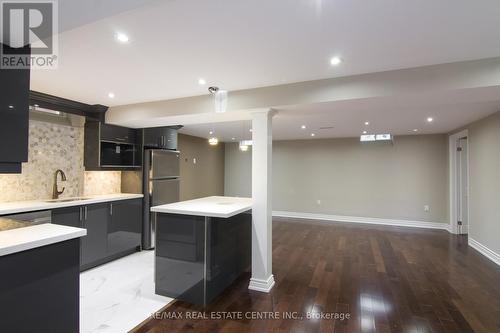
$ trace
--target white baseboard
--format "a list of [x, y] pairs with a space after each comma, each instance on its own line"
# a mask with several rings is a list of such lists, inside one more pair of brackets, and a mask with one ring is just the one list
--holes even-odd
[[251, 278], [250, 281], [248, 289], [257, 291], [262, 292], [269, 293], [275, 284], [274, 276], [271, 274], [269, 278], [266, 280]]
[[468, 240], [468, 245], [495, 263], [500, 266], [500, 255], [477, 241], [469, 237]]
[[337, 222], [360, 223], [395, 226], [399, 226], [421, 228], [437, 229], [450, 231], [450, 226], [446, 223], [416, 221], [406, 220], [388, 219], [364, 217], [359, 217], [338, 215], [334, 215], [310, 213], [305, 213], [281, 211], [273, 211], [273, 217], [283, 217], [299, 219], [304, 219], [319, 220]]

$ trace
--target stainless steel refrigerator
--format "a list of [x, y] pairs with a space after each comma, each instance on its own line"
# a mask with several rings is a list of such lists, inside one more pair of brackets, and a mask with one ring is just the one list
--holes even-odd
[[158, 149], [145, 149], [144, 154], [143, 185], [144, 201], [143, 236], [142, 244], [144, 249], [154, 249], [155, 245], [155, 234], [156, 226], [155, 215], [149, 211], [151, 207], [179, 201], [179, 191], [180, 181], [179, 174], [180, 154], [178, 151]]

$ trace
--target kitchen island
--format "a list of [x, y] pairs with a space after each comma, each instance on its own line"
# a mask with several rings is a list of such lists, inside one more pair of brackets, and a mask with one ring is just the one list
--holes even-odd
[[249, 268], [251, 261], [251, 241], [252, 199], [245, 198], [213, 196], [204, 198], [152, 207], [151, 211], [156, 214], [155, 269], [155, 290], [157, 294], [182, 300], [195, 304], [208, 304], [227, 287], [240, 275]]
[[47, 333], [62, 332], [66, 333], [79, 332], [79, 286], [80, 238], [86, 235], [86, 229], [56, 225], [48, 223], [34, 225], [18, 220], [0, 217], [0, 332], [34, 332]]

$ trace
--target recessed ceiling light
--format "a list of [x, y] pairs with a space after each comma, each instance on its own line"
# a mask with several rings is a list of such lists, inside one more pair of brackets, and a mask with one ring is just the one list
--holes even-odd
[[333, 66], [337, 66], [341, 64], [342, 63], [342, 59], [341, 58], [336, 56], [337, 57], [332, 57], [330, 60], [330, 64]]
[[418, 132], [418, 129], [414, 129], [411, 131], [415, 132]]
[[249, 129], [249, 132], [253, 132], [253, 130], [251, 129]]
[[10, 109], [14, 109], [14, 106], [12, 105], [8, 105], [9, 110]]
[[315, 133], [311, 133], [311, 137], [314, 137], [315, 135]]
[[363, 130], [363, 134], [367, 134], [367, 133], [366, 129], [364, 132]]
[[117, 41], [122, 42], [120, 43], [125, 43], [129, 42], [129, 38], [126, 34], [122, 33], [117, 33], [116, 36]]
[[363, 124], [365, 124], [365, 126], [369, 126], [370, 124], [371, 123], [367, 121]]
[[109, 92], [108, 95], [109, 98], [114, 98], [115, 96], [116, 95], [112, 92]]
[[213, 131], [209, 131], [209, 134], [212, 135], [213, 133]]
[[427, 123], [428, 122], [430, 123], [434, 121], [434, 118], [432, 117], [428, 117], [427, 119]]
[[234, 141], [235, 139], [235, 137], [233, 137], [230, 139]]
[[205, 85], [206, 84], [206, 80], [202, 78], [199, 78], [198, 80], [198, 84], [201, 85]]
[[302, 129], [306, 129], [306, 125], [302, 125], [301, 128]]

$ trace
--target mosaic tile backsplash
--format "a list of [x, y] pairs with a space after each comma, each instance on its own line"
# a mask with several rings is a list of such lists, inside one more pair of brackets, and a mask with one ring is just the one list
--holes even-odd
[[65, 186], [65, 192], [59, 197], [71, 197], [85, 195], [120, 193], [121, 172], [85, 172], [83, 165], [84, 128], [30, 120], [29, 129], [29, 162], [22, 164], [22, 174], [0, 174], [0, 202], [45, 199], [51, 199], [54, 173], [58, 169], [64, 170], [67, 178], [67, 182], [59, 182], [60, 187]]

